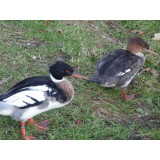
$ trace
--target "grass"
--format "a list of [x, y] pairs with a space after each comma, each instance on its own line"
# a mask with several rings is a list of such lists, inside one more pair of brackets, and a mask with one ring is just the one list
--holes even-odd
[[[92, 76], [97, 63], [106, 53], [119, 48], [126, 48], [126, 37], [131, 36], [138, 35], [148, 42], [153, 50], [160, 53], [160, 46], [158, 41], [152, 41], [153, 34], [159, 32], [160, 21], [54, 21], [46, 23], [43, 21], [0, 21], [0, 62], [1, 66], [0, 73], [0, 94], [6, 91], [11, 87], [18, 82], [28, 77], [42, 75], [48, 75], [48, 66], [53, 63], [58, 59], [64, 60], [75, 68], [76, 71], [84, 75]], [[145, 68], [155, 69], [158, 73], [158, 77], [154, 78], [150, 71], [141, 74], [136, 76], [126, 92], [138, 95], [138, 100], [134, 101], [125, 101], [121, 99], [119, 91], [113, 88], [104, 88], [92, 83], [88, 83], [83, 80], [70, 77], [66, 78], [72, 82], [75, 90], [75, 96], [71, 103], [62, 108], [49, 111], [36, 116], [35, 119], [37, 121], [49, 119], [51, 130], [48, 132], [37, 132], [32, 125], [26, 128], [28, 135], [34, 135], [41, 139], [55, 140], [60, 138], [61, 140], [68, 139], [84, 140], [95, 139], [160, 139], [160, 79], [160, 63], [155, 65], [160, 58], [155, 56], [145, 54], [146, 58]], [[0, 116], [0, 140], [9, 140], [22, 139], [20, 133], [20, 123], [13, 120], [9, 117]], [[145, 33], [140, 35], [139, 31]]]

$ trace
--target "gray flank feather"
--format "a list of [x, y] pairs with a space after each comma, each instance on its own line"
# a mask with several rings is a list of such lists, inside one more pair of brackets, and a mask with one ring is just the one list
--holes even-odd
[[7, 104], [4, 102], [0, 101], [0, 115], [11, 116], [15, 110], [15, 107]]

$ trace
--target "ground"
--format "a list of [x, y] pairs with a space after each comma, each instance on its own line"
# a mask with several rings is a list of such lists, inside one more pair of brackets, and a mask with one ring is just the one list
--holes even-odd
[[[126, 43], [127, 37], [136, 35], [141, 37], [149, 43], [152, 50], [160, 53], [160, 42], [152, 40], [154, 33], [159, 33], [160, 21], [0, 21], [0, 62], [1, 66], [0, 73], [0, 94], [6, 91], [11, 87], [18, 82], [28, 77], [42, 75], [48, 75], [48, 66], [53, 63], [58, 59], [62, 60], [72, 65], [77, 72], [90, 77], [93, 73], [98, 62], [105, 54], [115, 49], [126, 48]], [[47, 132], [39, 132], [32, 126], [27, 126], [26, 130], [30, 136], [32, 135], [36, 136], [40, 139], [53, 140], [59, 139], [82, 140], [89, 140], [94, 139], [98, 140], [117, 139], [160, 139], [160, 62], [160, 57], [146, 54], [146, 61], [144, 67], [146, 71], [141, 70], [129, 86], [127, 92], [136, 94], [137, 99], [133, 101], [124, 101], [120, 95], [120, 91], [113, 88], [104, 88], [92, 83], [88, 83], [86, 80], [69, 77], [68, 78], [73, 84], [75, 91], [74, 99], [66, 106], [62, 108], [43, 113], [35, 117], [35, 121], [39, 121], [49, 119], [51, 131]], [[10, 140], [23, 139], [20, 133], [20, 123], [13, 120], [9, 117], [0, 116], [0, 140]], [[156, 71], [158, 75], [152, 73]]]

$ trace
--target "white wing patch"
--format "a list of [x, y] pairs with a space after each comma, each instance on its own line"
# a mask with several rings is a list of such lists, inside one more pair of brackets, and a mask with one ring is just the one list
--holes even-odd
[[24, 89], [28, 89], [38, 91], [47, 91], [48, 89], [47, 85], [42, 85], [44, 86], [37, 86], [22, 88]]
[[116, 75], [118, 76], [121, 76], [131, 71], [131, 69], [127, 69], [127, 70], [124, 71], [126, 72], [120, 72]]
[[48, 90], [48, 87], [45, 85], [41, 86], [37, 86], [22, 88], [25, 89], [29, 89], [27, 90], [21, 91], [3, 100], [5, 102], [10, 105], [12, 105], [18, 107], [23, 107], [28, 105], [26, 104], [31, 104], [31, 105], [35, 103], [37, 102], [35, 101], [41, 102], [45, 100], [44, 92]]

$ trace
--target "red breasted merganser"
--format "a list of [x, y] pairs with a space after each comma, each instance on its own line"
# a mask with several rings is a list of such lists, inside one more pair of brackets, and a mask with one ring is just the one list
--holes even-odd
[[56, 63], [51, 66], [50, 67], [49, 71], [50, 73], [50, 77], [44, 76], [40, 76], [28, 78], [18, 83], [10, 89], [5, 93], [1, 95], [0, 96], [0, 115], [11, 116], [14, 120], [21, 121], [21, 132], [24, 138], [24, 139], [28, 140], [32, 139], [36, 139], [36, 137], [28, 137], [26, 134], [25, 127], [25, 123], [28, 119], [29, 120], [29, 124], [34, 124], [38, 130], [45, 129], [45, 130], [49, 130], [48, 124], [48, 120], [37, 123], [34, 123], [33, 117], [41, 113], [55, 108], [59, 108], [64, 106], [68, 104], [72, 99], [74, 95], [74, 90], [71, 83], [66, 79], [63, 77], [68, 76], [72, 76], [87, 79], [87, 77], [81, 75], [75, 72], [73, 68], [69, 65], [63, 62], [59, 61], [56, 62]]
[[93, 76], [89, 81], [98, 83], [102, 86], [107, 87], [116, 87], [121, 89], [122, 91], [122, 97], [126, 100], [130, 100], [134, 98], [134, 95], [126, 95], [125, 90], [133, 78], [139, 70], [143, 67], [145, 60], [145, 56], [141, 53], [142, 51], [154, 54], [154, 55], [158, 55], [159, 54], [154, 52], [150, 50], [149, 49], [149, 45], [141, 38], [138, 37], [128, 38], [127, 50], [122, 49], [118, 49], [111, 52], [106, 55], [98, 64], [97, 69]]

